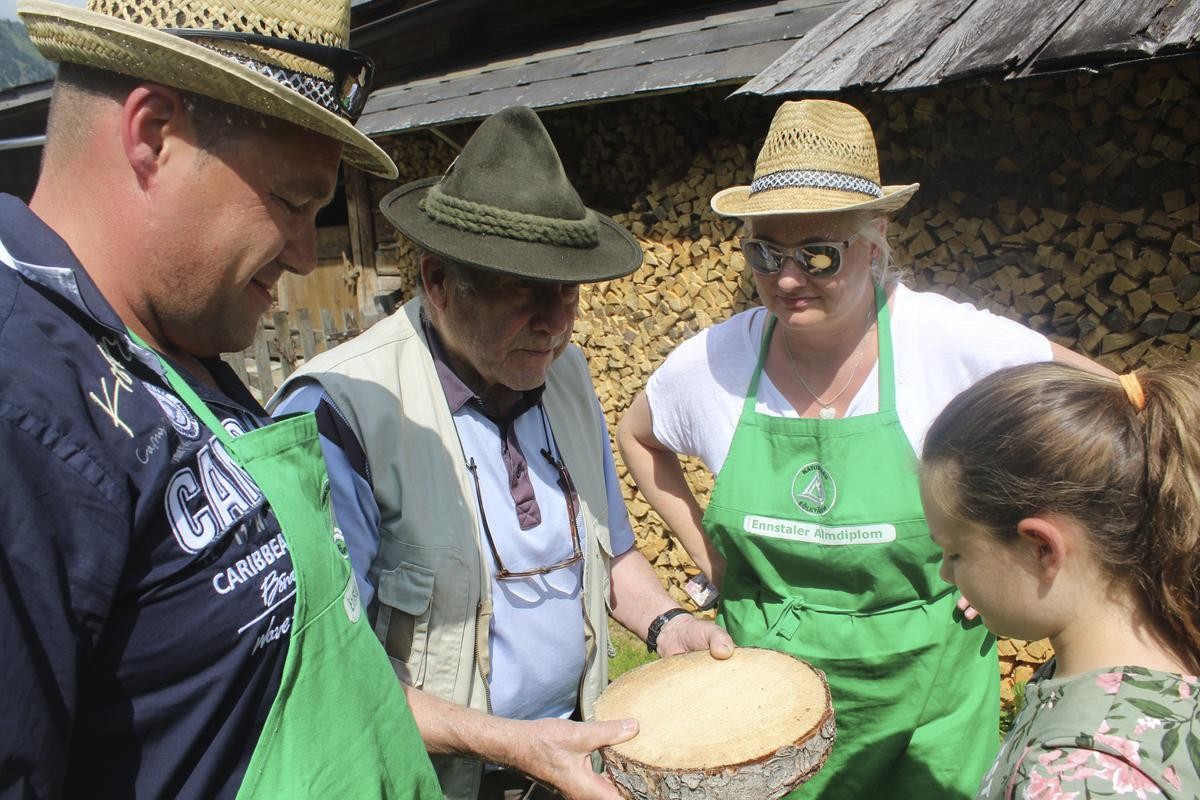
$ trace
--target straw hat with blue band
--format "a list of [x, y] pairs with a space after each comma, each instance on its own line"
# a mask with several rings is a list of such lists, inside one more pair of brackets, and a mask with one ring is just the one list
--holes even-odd
[[881, 186], [876, 146], [870, 123], [863, 114], [850, 105], [832, 100], [804, 100], [784, 102], [775, 114], [755, 166], [754, 180], [750, 185], [730, 187], [713, 196], [710, 207], [723, 216], [746, 217], [788, 214], [821, 214], [846, 211], [892, 212], [906, 204], [918, 188], [919, 184]]
[[398, 171], [386, 152], [352, 126], [370, 88], [372, 69], [367, 58], [345, 48], [349, 38], [349, 3], [343, 0], [91, 0], [86, 10], [43, 0], [25, 0], [16, 6], [32, 41], [47, 59], [112, 71], [216, 99], [286, 121], [343, 143], [346, 162], [384, 178], [396, 178]]

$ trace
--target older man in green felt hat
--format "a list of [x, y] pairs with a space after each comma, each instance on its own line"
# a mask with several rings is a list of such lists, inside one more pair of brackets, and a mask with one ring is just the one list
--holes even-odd
[[334, 504], [375, 630], [392, 659], [448, 798], [494, 798], [558, 791], [569, 797], [617, 797], [613, 785], [592, 770], [591, 752], [635, 735], [635, 721], [584, 722], [606, 681], [608, 612], [663, 656], [702, 649], [721, 659], [732, 654], [732, 641], [719, 627], [688, 614], [669, 597], [635, 543], [613, 464], [609, 435], [583, 353], [569, 342], [582, 284], [625, 276], [642, 264], [637, 242], [614, 221], [585, 207], [567, 178], [549, 136], [532, 110], [512, 107], [484, 121], [443, 177], [413, 182], [390, 193], [380, 204], [388, 219], [419, 245], [420, 296], [361, 336], [315, 359], [282, 388], [277, 411], [316, 410], [331, 475]]

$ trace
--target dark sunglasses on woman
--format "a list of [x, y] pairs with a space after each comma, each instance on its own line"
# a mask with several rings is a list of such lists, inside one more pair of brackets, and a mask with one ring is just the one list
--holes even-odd
[[805, 275], [815, 278], [831, 278], [840, 272], [845, 252], [860, 235], [856, 233], [846, 240], [839, 242], [811, 242], [792, 247], [783, 247], [767, 240], [751, 238], [741, 240], [741, 248], [746, 261], [755, 272], [764, 275], [777, 275], [787, 258], [792, 258]]

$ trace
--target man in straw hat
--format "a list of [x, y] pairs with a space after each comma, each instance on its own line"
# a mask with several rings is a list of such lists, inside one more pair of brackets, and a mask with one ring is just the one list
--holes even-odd
[[590, 754], [599, 747], [629, 739], [637, 730], [633, 720], [582, 724], [607, 679], [606, 611], [663, 655], [703, 649], [722, 659], [733, 651], [729, 637], [713, 624], [687, 615], [664, 591], [652, 568], [636, 548], [614, 468], [609, 436], [583, 353], [569, 342], [583, 284], [627, 275], [642, 263], [638, 243], [612, 220], [585, 207], [568, 180], [546, 130], [532, 110], [517, 107], [502, 111], [483, 122], [443, 177], [412, 182], [392, 192], [380, 204], [387, 218], [418, 245], [421, 296], [356, 339], [317, 357], [285, 387], [282, 409], [313, 408], [323, 425], [338, 521], [347, 538], [372, 619], [405, 689], [448, 798], [524, 796], [533, 779], [570, 797], [617, 797], [612, 784], [592, 771]]
[[[711, 198], [714, 212], [746, 221], [740, 244], [763, 306], [743, 312], [681, 344], [656, 371], [621, 421], [617, 440], [638, 487], [721, 591], [719, 618], [738, 644], [782, 649], [811, 662], [827, 674], [838, 724], [838, 740], [825, 767], [795, 795], [828, 799], [971, 797], [997, 748], [998, 678], [994, 642], [939, 574], [941, 554], [929, 538], [914, 466], [926, 430], [943, 405], [979, 378], [1007, 365], [1055, 359], [1103, 370], [1022, 325], [937, 295], [909, 290], [890, 272], [886, 216], [905, 206], [918, 185], [882, 185], [871, 123], [856, 108], [828, 99], [783, 103], [773, 118], [749, 185], [727, 188]], [[677, 454], [698, 455], [718, 479], [703, 512], [683, 479]]]
[[18, 5], [33, 42], [59, 65], [40, 179], [30, 204], [0, 196], [0, 557], [0, 649], [6, 681], [0, 711], [0, 793], [30, 797], [436, 797], [437, 782], [404, 699], [359, 604], [357, 587], [328, 509], [325, 475], [312, 417], [274, 423], [217, 355], [246, 347], [281, 275], [315, 268], [315, 214], [333, 197], [340, 159], [388, 178], [397, 173], [390, 159], [352, 126], [370, 87], [371, 65], [347, 49], [349, 3], [290, 0], [93, 0], [88, 10], [39, 1]]

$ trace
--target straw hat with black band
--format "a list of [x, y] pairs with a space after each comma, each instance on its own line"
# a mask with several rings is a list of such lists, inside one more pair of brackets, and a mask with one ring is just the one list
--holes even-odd
[[46, 58], [128, 75], [219, 100], [283, 120], [341, 142], [346, 162], [384, 178], [395, 178], [398, 173], [393, 162], [381, 148], [353, 127], [365, 101], [374, 70], [368, 58], [345, 48], [349, 38], [349, 2], [319, 0], [89, 0], [87, 10], [41, 0], [25, 0], [16, 6], [32, 41]]
[[807, 99], [783, 103], [775, 114], [757, 159], [752, 184], [724, 189], [712, 197], [711, 206], [717, 214], [742, 218], [786, 214], [824, 214], [847, 211], [875, 212], [881, 215], [898, 210], [909, 201], [920, 184], [881, 186], [875, 139], [869, 122], [863, 114], [852, 106], [832, 100]]
[[495, 114], [483, 122], [442, 177], [413, 181], [389, 193], [379, 204], [383, 213], [402, 233], [432, 254], [474, 267], [536, 280], [569, 283], [597, 282], [627, 275], [641, 266], [643, 253], [635, 238], [615, 221], [586, 207], [567, 178], [555, 147], [537, 115], [527, 107], [511, 107]]

